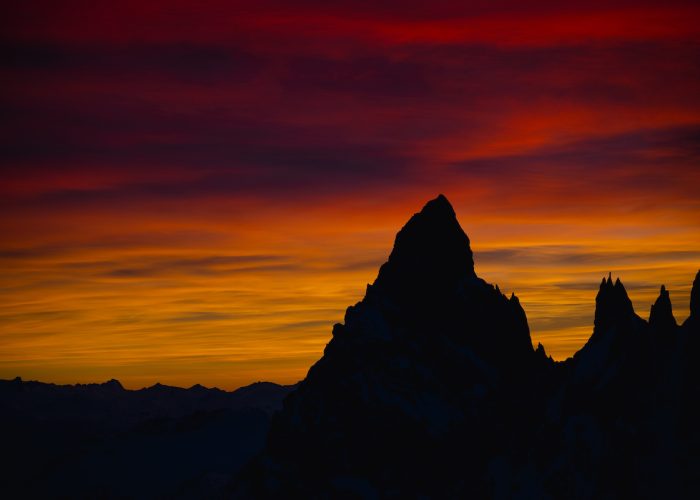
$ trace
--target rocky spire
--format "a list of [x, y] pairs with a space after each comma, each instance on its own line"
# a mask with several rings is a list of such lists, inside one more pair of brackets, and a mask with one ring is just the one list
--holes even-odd
[[381, 267], [378, 277], [373, 286], [380, 289], [394, 299], [411, 298], [419, 299], [439, 293], [452, 293], [466, 282], [476, 279], [472, 252], [469, 239], [458, 223], [454, 210], [445, 196], [441, 195], [428, 202], [421, 211], [413, 216], [397, 235], [388, 262]]
[[690, 310], [691, 316], [696, 318], [700, 318], [700, 269], [697, 274], [693, 283], [691, 294], [690, 303]]
[[628, 320], [635, 315], [632, 303], [628, 296], [623, 284], [618, 277], [613, 285], [611, 274], [607, 278], [602, 280], [596, 299], [596, 307], [594, 325], [595, 325], [594, 336], [600, 331]]
[[675, 328], [677, 324], [672, 312], [672, 306], [669, 294], [664, 285], [661, 286], [659, 297], [651, 307], [649, 319], [649, 323], [655, 330], [667, 330]]
[[547, 354], [544, 347], [539, 341], [537, 347], [535, 351], [536, 356], [542, 360], [551, 362], [552, 363], [554, 362], [551, 356], [547, 355]]

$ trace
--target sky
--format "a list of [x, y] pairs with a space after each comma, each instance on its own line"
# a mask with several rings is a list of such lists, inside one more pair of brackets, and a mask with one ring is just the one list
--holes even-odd
[[194, 383], [231, 389], [259, 380], [296, 383], [319, 357], [346, 308], [360, 300], [390, 252], [396, 232], [428, 200], [444, 192], [471, 240], [478, 275], [519, 297], [527, 314], [534, 343], [541, 342], [555, 359], [566, 359], [584, 344], [592, 330], [595, 295], [601, 278], [611, 272], [623, 280], [639, 315], [645, 319], [662, 283], [669, 288], [677, 320], [687, 318], [690, 286], [700, 264], [700, 4], [675, 1], [583, 2], [459, 1], [343, 2], [297, 1], [22, 1], [3, 8], [0, 33], [0, 376], [60, 383], [94, 382], [117, 378], [129, 389], [160, 383], [190, 387]]

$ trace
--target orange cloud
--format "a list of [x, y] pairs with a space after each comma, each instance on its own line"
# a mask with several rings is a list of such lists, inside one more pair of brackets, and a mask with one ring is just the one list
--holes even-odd
[[595, 291], [602, 275], [619, 274], [643, 318], [662, 283], [670, 289], [677, 319], [686, 317], [690, 282], [700, 263], [700, 175], [699, 171], [700, 93], [698, 7], [690, 2], [633, 2], [613, 8], [600, 1], [556, 6], [518, 2], [405, 2], [355, 8], [312, 1], [259, 3], [117, 2], [108, 9], [95, 2], [20, 2], [5, 14], [3, 31], [9, 47], [2, 69], [5, 85], [0, 141], [0, 353], [0, 375], [68, 382], [120, 379], [129, 387], [155, 383], [220, 385], [229, 389], [260, 379], [294, 383], [320, 354], [346, 307], [360, 299], [390, 250], [396, 231], [427, 200], [442, 191], [450, 198], [473, 245], [478, 274], [521, 297], [534, 335], [558, 360], [572, 354], [591, 333]]

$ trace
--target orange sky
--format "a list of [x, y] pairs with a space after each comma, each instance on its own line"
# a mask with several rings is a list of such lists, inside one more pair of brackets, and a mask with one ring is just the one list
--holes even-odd
[[342, 321], [345, 308], [359, 300], [390, 252], [395, 233], [427, 200], [442, 192], [449, 198], [472, 242], [478, 275], [521, 298], [533, 335], [558, 360], [573, 354], [591, 334], [595, 293], [601, 278], [611, 272], [625, 283], [638, 313], [645, 319], [662, 283], [669, 288], [677, 320], [687, 317], [690, 286], [700, 264], [700, 10], [691, 2], [582, 3], [565, 6], [513, 2], [437, 3], [410, 2], [355, 8], [303, 0], [292, 9], [287, 3], [171, 2], [144, 7], [138, 2], [116, 2], [110, 10], [91, 2], [28, 2], [15, 6], [3, 23], [3, 112], [0, 157], [0, 376], [68, 383], [118, 379], [132, 389], [157, 382], [186, 386], [198, 383], [230, 389], [261, 379], [290, 384], [302, 378], [328, 341], [333, 323]]

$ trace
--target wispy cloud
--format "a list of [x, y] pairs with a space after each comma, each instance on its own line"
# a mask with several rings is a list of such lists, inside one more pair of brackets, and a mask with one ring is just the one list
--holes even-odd
[[535, 338], [558, 358], [569, 356], [589, 336], [596, 288], [605, 273], [620, 274], [643, 317], [662, 283], [669, 286], [677, 318], [686, 315], [690, 281], [700, 264], [700, 86], [698, 6], [686, 1], [568, 2], [364, 2], [359, 16], [357, 3], [300, 1], [158, 3], [118, 2], [107, 11], [97, 3], [36, 1], [14, 3], [2, 12], [0, 156], [0, 376], [24, 376], [71, 382], [120, 377], [128, 386], [156, 382], [234, 386], [260, 379], [296, 382], [320, 353], [347, 306], [359, 300], [389, 252], [394, 233], [428, 199], [445, 192], [473, 242], [478, 273], [521, 297]]

